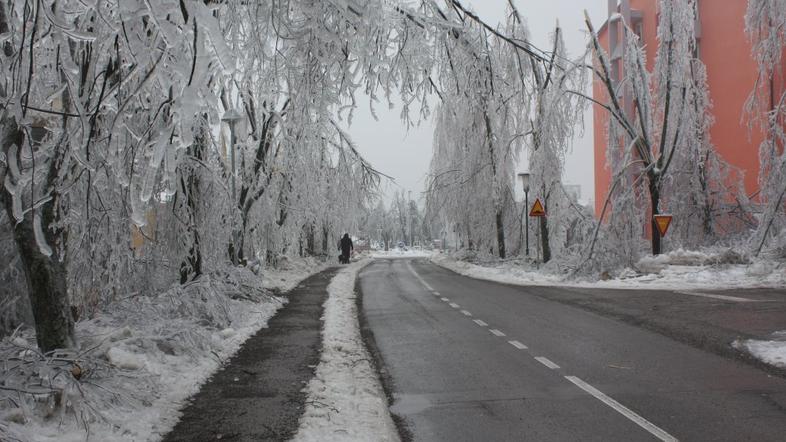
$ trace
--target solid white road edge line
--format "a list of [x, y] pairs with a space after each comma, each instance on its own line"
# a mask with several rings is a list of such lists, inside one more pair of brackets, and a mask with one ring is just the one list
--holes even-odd
[[685, 291], [674, 291], [674, 293], [692, 296], [702, 297], [715, 299], [736, 302], [767, 302], [765, 301], [731, 296], [721, 295], [706, 293], [693, 292]]
[[549, 360], [548, 358], [544, 357], [535, 357], [536, 360], [545, 366], [553, 370], [561, 368], [557, 364]]
[[580, 379], [574, 376], [565, 376], [565, 378], [583, 390], [621, 414], [641, 427], [646, 430], [659, 439], [665, 442], [676, 442], [679, 440], [668, 433], [626, 407]]
[[518, 349], [523, 350], [528, 348], [527, 346], [516, 340], [508, 341], [508, 343]]
[[461, 313], [468, 317], [471, 317], [472, 315], [469, 311], [465, 310], [461, 310]]
[[482, 327], [485, 327], [489, 325], [483, 321], [479, 319], [477, 319], [472, 322], [474, 322], [478, 325]]
[[408, 260], [406, 264], [408, 269], [408, 270], [412, 273], [426, 289], [430, 291], [434, 291], [433, 287], [432, 287], [426, 282], [422, 278], [412, 267], [410, 262]]
[[501, 337], [507, 336], [502, 332], [500, 330], [494, 329], [490, 329], [489, 331], [496, 336]]

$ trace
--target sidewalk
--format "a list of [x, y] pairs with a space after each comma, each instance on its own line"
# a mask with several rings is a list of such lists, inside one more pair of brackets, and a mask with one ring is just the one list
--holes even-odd
[[303, 412], [306, 396], [302, 389], [314, 375], [314, 370], [320, 359], [323, 305], [327, 297], [327, 286], [338, 269], [330, 269], [307, 279], [287, 295], [289, 302], [269, 321], [269, 325], [247, 340], [235, 356], [203, 386], [184, 409], [182, 419], [163, 440], [167, 442], [189, 442], [225, 440], [237, 441], [287, 440], [294, 435], [298, 427], [298, 421]]

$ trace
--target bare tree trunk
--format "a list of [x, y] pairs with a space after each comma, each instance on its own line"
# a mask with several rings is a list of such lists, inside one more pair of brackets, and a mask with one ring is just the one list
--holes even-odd
[[[506, 259], [504, 224], [502, 204], [495, 199], [496, 211], [496, 229], [498, 248], [498, 253], [501, 259]], [[493, 142], [493, 133], [490, 119], [487, 112], [484, 115], [489, 153], [493, 178], [493, 185], [496, 188], [498, 180], [498, 174], [496, 164], [496, 154]]]
[[[548, 220], [546, 216], [541, 216], [539, 219], [539, 223], [541, 243], [541, 247], [543, 263], [549, 262], [551, 258], [551, 253], [549, 231]], [[542, 187], [542, 190], [544, 209], [548, 209], [551, 190], [547, 191], [545, 182]], [[553, 189], [553, 185], [560, 186], [559, 181], [548, 188]]]
[[[54, 201], [50, 201], [26, 213], [21, 221], [13, 227], [14, 240], [20, 255], [28, 287], [28, 293], [34, 317], [37, 342], [40, 349], [45, 352], [61, 348], [71, 348], [76, 346], [74, 323], [68, 299], [65, 261], [56, 245], [64, 243], [65, 232], [60, 229], [49, 229], [56, 217]], [[19, 128], [14, 118], [4, 115], [0, 123], [0, 146], [7, 155], [10, 146], [14, 144], [20, 147], [24, 145], [24, 134]], [[57, 174], [57, 169], [62, 155], [59, 151], [56, 156], [50, 160], [49, 169], [45, 182], [39, 184], [47, 189], [53, 189]], [[36, 240], [34, 226], [34, 214], [39, 215], [44, 238], [52, 251], [50, 256], [43, 254]], [[14, 221], [12, 197], [3, 188], [0, 192], [2, 202], [7, 212], [9, 220]], [[3, 177], [10, 179], [14, 177]]]
[[707, 166], [710, 161], [710, 155], [708, 152], [704, 157], [703, 165], [699, 165], [699, 178], [702, 194], [704, 198], [702, 209], [702, 222], [704, 237], [702, 241], [705, 242], [714, 237], [714, 229], [712, 215], [712, 206], [709, 179], [707, 170]]
[[659, 214], [659, 204], [660, 194], [658, 186], [651, 181], [649, 188], [650, 194], [652, 213], [651, 220], [652, 254], [657, 255], [661, 254], [661, 238], [660, 231], [654, 217]]
[[330, 255], [331, 248], [330, 250], [329, 246], [329, 231], [327, 225], [323, 224], [322, 229], [322, 249], [325, 254]]
[[502, 210], [498, 210], [496, 214], [496, 226], [497, 232], [498, 252], [501, 259], [506, 259], [505, 236], [504, 231], [503, 212]]
[[[197, 171], [192, 167], [186, 167], [184, 171], [188, 176], [181, 177], [182, 192], [185, 194], [186, 201], [187, 221], [187, 234], [191, 236], [191, 243], [188, 254], [180, 266], [180, 281], [183, 285], [190, 280], [199, 276], [202, 274], [202, 260], [199, 229], [197, 223], [198, 218], [197, 214], [201, 190], [200, 181]], [[204, 158], [204, 154], [206, 139], [203, 131], [194, 141], [194, 143], [189, 149], [189, 155], [201, 162]]]
[[306, 254], [312, 256], [316, 255], [315, 244], [315, 226], [313, 222], [308, 224], [306, 228]]
[[542, 252], [543, 262], [545, 263], [549, 262], [551, 258], [551, 254], [549, 238], [549, 230], [547, 220], [545, 216], [541, 216], [539, 219], [540, 228], [541, 236]]

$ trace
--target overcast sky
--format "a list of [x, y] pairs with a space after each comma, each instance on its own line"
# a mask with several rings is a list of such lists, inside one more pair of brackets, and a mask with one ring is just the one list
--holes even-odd
[[[400, 120], [400, 108], [388, 109], [387, 105], [381, 103], [374, 108], [379, 120], [375, 120], [368, 109], [368, 97], [358, 97], [360, 105], [348, 130], [365, 158], [382, 172], [395, 178], [395, 184], [385, 184], [385, 192], [389, 198], [395, 190], [411, 191], [413, 199], [419, 199], [424, 190], [431, 154], [433, 126], [431, 121], [423, 122], [420, 127], [407, 130]], [[567, 50], [572, 57], [584, 52], [587, 41], [582, 10], [587, 9], [597, 29], [605, 19], [607, 0], [513, 0], [519, 11], [526, 19], [530, 28], [533, 44], [541, 48], [549, 48], [549, 37], [558, 21], [564, 32]], [[564, 182], [568, 184], [579, 184], [582, 188], [582, 201], [586, 202], [593, 198], [594, 189], [592, 143], [592, 113], [589, 107], [586, 113], [584, 135], [574, 140], [573, 153], [568, 157]], [[504, 21], [507, 0], [465, 0], [463, 4], [473, 9], [486, 22], [493, 25]], [[526, 164], [522, 164], [518, 170], [526, 172]]]

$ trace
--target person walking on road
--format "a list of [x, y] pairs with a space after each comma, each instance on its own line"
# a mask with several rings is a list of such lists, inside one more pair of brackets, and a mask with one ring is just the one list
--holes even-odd
[[341, 239], [339, 243], [339, 247], [342, 253], [340, 256], [340, 263], [347, 264], [349, 263], [351, 251], [354, 249], [352, 241], [348, 233], [346, 233]]

